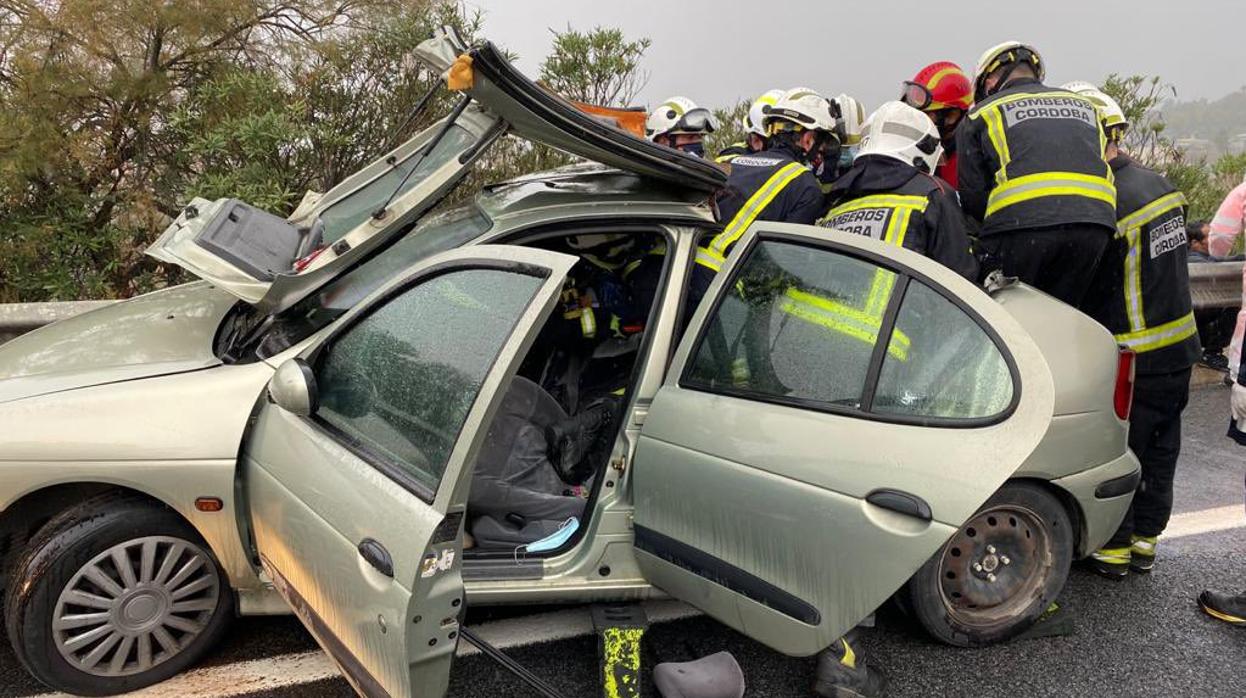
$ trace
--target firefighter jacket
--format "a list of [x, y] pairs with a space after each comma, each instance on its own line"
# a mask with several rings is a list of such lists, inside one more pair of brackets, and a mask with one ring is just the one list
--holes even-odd
[[746, 142], [735, 142], [722, 149], [713, 160], [722, 164], [729, 163], [737, 157], [741, 155], [745, 155], [751, 152]]
[[894, 158], [877, 155], [866, 155], [857, 158], [852, 168], [833, 184], [828, 195], [830, 211], [819, 221], [819, 225], [866, 236], [912, 250], [936, 260], [971, 280], [976, 280], [979, 265], [971, 252], [970, 225], [960, 208], [955, 191], [946, 183]]
[[1123, 154], [1111, 160], [1117, 188], [1117, 231], [1102, 258], [1082, 309], [1113, 332], [1118, 343], [1137, 352], [1137, 370], [1139, 374], [1173, 372], [1187, 369], [1197, 361], [1201, 353], [1190, 296], [1187, 261], [1188, 248], [1185, 226], [1186, 199], [1161, 175], [1140, 165]]
[[699, 267], [715, 273], [719, 271], [728, 254], [750, 225], [757, 220], [808, 224], [813, 223], [822, 211], [824, 198], [817, 178], [807, 165], [798, 162], [793, 151], [785, 147], [777, 147], [753, 154], [738, 156], [731, 161], [731, 173], [718, 201], [719, 219], [724, 222], [724, 229], [698, 250], [696, 261]]
[[1108, 230], [1115, 230], [1116, 194], [1110, 170], [1102, 155], [1106, 142], [1094, 104], [1084, 97], [1068, 91], [1048, 87], [1033, 79], [1020, 79], [973, 107], [957, 130], [958, 188], [963, 208], [971, 217], [983, 222], [982, 236], [1017, 230], [1069, 226], [1100, 225]]

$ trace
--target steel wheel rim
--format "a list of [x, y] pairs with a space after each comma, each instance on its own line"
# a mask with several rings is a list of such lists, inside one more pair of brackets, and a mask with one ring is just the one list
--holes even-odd
[[965, 626], [986, 627], [1014, 620], [1033, 602], [1053, 561], [1052, 539], [1039, 514], [1030, 509], [1014, 505], [1001, 505], [977, 514], [958, 531], [944, 548], [939, 567], [940, 594], [944, 604], [953, 618]]
[[75, 669], [94, 676], [121, 677], [148, 671], [177, 655], [203, 633], [220, 603], [221, 583], [216, 566], [204, 549], [183, 539], [164, 536], [150, 536], [125, 541], [102, 552], [77, 571], [59, 595], [52, 618], [53, 639], [60, 654]]

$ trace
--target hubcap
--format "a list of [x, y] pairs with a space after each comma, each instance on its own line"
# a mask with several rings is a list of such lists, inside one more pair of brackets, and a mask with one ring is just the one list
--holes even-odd
[[944, 604], [962, 624], [981, 627], [1012, 619], [1034, 600], [1045, 580], [1053, 561], [1052, 541], [1040, 516], [1029, 509], [1011, 505], [1003, 505], [979, 513], [961, 528], [944, 549], [940, 564], [940, 588]]
[[63, 589], [57, 601], [52, 622], [55, 643], [62, 657], [78, 670], [97, 676], [114, 677], [144, 672], [172, 658], [202, 633], [219, 604], [221, 591], [218, 571], [205, 551], [193, 543], [173, 537], [153, 536], [126, 541], [106, 550], [84, 565]]

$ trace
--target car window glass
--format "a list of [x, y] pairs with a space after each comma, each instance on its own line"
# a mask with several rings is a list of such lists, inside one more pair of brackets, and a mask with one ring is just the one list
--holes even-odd
[[366, 221], [393, 195], [391, 200], [396, 200], [423, 181], [432, 173], [473, 143], [475, 139], [470, 132], [455, 124], [426, 157], [419, 159], [420, 147], [379, 176], [358, 190], [331, 205], [319, 214], [319, 219], [324, 225], [324, 242], [330, 245]]
[[890, 354], [885, 359], [873, 403], [873, 411], [884, 414], [963, 419], [985, 418], [1000, 414], [1011, 404], [1014, 390], [1012, 375], [1000, 350], [979, 324], [959, 307], [925, 285], [912, 281], [907, 290], [896, 321], [896, 333], [903, 332], [908, 339], [907, 361]]
[[[786, 243], [767, 241], [752, 250], [732, 285], [722, 291], [723, 298], [695, 350], [686, 383], [694, 387], [856, 408], [860, 404], [872, 355], [887, 304], [898, 276], [871, 263], [826, 250]], [[888, 350], [903, 354], [902, 334]]]
[[426, 489], [435, 491], [482, 382], [542, 280], [515, 272], [478, 269], [446, 273], [405, 291], [349, 329], [332, 344], [315, 371], [321, 403], [316, 416], [345, 435], [347, 440], [396, 467]]
[[281, 314], [260, 348], [260, 355], [265, 358], [276, 354], [329, 324], [401, 272], [423, 259], [437, 253], [460, 247], [487, 231], [493, 223], [473, 203], [427, 219], [392, 247], [330, 283]]

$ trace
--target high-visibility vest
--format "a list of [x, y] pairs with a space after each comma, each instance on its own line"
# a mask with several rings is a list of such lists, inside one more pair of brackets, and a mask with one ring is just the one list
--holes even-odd
[[1134, 162], [1124, 155], [1112, 160], [1118, 188], [1118, 211], [1117, 232], [1103, 256], [1083, 309], [1111, 331], [1119, 344], [1137, 352], [1137, 370], [1141, 373], [1160, 373], [1188, 369], [1201, 354], [1189, 290], [1187, 258], [1188, 248], [1185, 226], [1186, 199], [1162, 176]]
[[967, 213], [983, 220], [982, 234], [1067, 225], [1098, 224], [1110, 230], [1115, 220], [1116, 191], [1111, 171], [1102, 154], [1107, 143], [1093, 102], [1078, 94], [1045, 86], [1033, 80], [1013, 84], [971, 108], [958, 139], [961, 199]]

